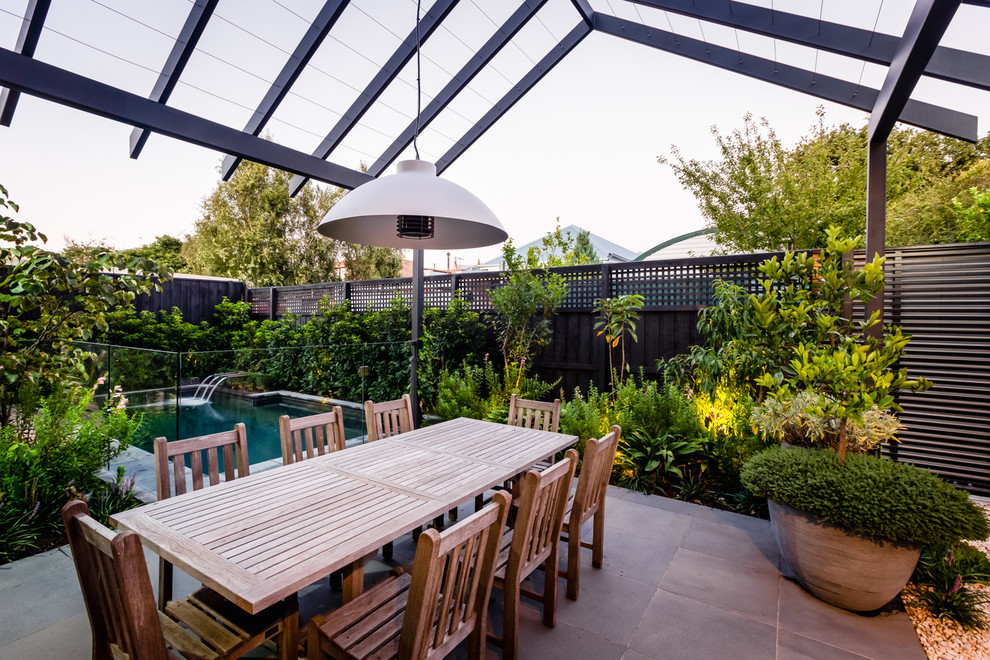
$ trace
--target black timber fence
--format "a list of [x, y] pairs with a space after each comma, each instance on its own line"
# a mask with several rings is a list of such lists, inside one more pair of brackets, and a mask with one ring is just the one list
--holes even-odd
[[157, 312], [171, 310], [174, 306], [180, 309], [186, 322], [196, 324], [204, 321], [209, 322], [213, 319], [215, 306], [226, 298], [233, 302], [244, 301], [247, 289], [244, 282], [231, 279], [205, 277], [176, 274], [174, 278], [162, 285], [162, 290], [136, 296], [133, 304], [136, 310]]
[[[552, 339], [534, 359], [534, 368], [547, 381], [559, 381], [559, 387], [569, 394], [578, 385], [585, 391], [590, 383], [601, 389], [609, 382], [609, 360], [606, 342], [594, 330], [595, 315], [592, 311], [597, 299], [637, 293], [644, 296], [645, 302], [637, 333], [640, 341], [627, 344], [627, 360], [635, 372], [642, 368], [648, 376], [657, 377], [656, 361], [682, 353], [702, 339], [696, 328], [698, 310], [712, 302], [713, 283], [718, 280], [732, 281], [754, 291], [758, 275], [757, 266], [772, 254], [755, 254], [553, 268], [568, 285], [568, 292], [552, 325]], [[324, 298], [336, 305], [348, 300], [355, 311], [386, 309], [396, 297], [411, 302], [412, 282], [410, 278], [382, 280], [322, 283], [310, 285], [248, 289], [247, 297], [256, 318], [278, 319], [291, 312], [301, 324], [319, 312], [319, 302]], [[493, 312], [489, 292], [506, 282], [506, 274], [499, 272], [467, 273], [424, 277], [424, 305], [444, 308], [458, 291], [474, 311], [484, 314]]]
[[901, 443], [888, 448], [891, 457], [931, 469], [972, 492], [986, 496], [990, 495], [990, 243], [963, 244], [886, 248], [884, 322], [902, 325], [905, 333], [912, 337], [901, 363], [911, 377], [923, 376], [935, 382], [930, 390], [918, 393], [902, 392], [896, 398], [904, 410], [899, 417], [907, 429], [900, 434]]

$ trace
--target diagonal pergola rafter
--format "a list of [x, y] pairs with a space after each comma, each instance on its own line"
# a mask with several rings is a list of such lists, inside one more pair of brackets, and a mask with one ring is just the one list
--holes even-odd
[[[244, 131], [255, 136], [259, 135], [306, 66], [322, 44], [324, 40], [347, 6], [349, 0], [328, 0], [315, 18], [262, 100], [246, 124]], [[221, 167], [221, 179], [227, 181], [242, 160], [236, 155], [226, 155]]]
[[[862, 110], [871, 111], [877, 99], [878, 90], [810, 71], [701, 41], [656, 28], [602, 14], [595, 13], [595, 30], [658, 49], [823, 99]], [[975, 141], [977, 137], [977, 116], [910, 99], [904, 105], [899, 121], [969, 141]]]
[[387, 168], [412, 141], [417, 129], [421, 130], [427, 127], [474, 78], [512, 39], [545, 4], [549, 0], [525, 0], [521, 5], [462, 68], [420, 114], [418, 128], [415, 117], [368, 170], [368, 174], [377, 177]]
[[[29, 57], [33, 57], [51, 4], [51, 0], [29, 0], [14, 49], [18, 53]], [[0, 126], [10, 126], [15, 111], [20, 92], [9, 88], [0, 89]]]
[[[710, 0], [706, 2], [687, 4], [673, 0], [630, 0], [636, 4], [812, 48], [889, 67], [902, 39], [895, 36], [772, 9], [730, 0]], [[938, 46], [925, 71], [926, 76], [990, 91], [990, 56]]]
[[[175, 87], [214, 11], [219, 0], [195, 0], [149, 97], [153, 102], [166, 103]], [[135, 127], [130, 135], [130, 158], [138, 158], [149, 136], [149, 130]]]
[[218, 151], [238, 154], [253, 161], [347, 188], [354, 188], [372, 179], [368, 175], [283, 146], [224, 125], [62, 69], [0, 47], [0, 84], [43, 99]]
[[491, 126], [513, 106], [537, 83], [587, 36], [593, 31], [591, 27], [583, 22], [576, 26], [562, 39], [560, 43], [545, 56], [508, 92], [463, 136], [442, 156], [437, 161], [436, 166], [438, 175], [446, 169], [469, 147], [487, 131]]
[[[427, 41], [458, 2], [458, 0], [437, 0], [429, 10], [386, 62], [372, 80], [330, 131], [318, 147], [314, 151], [312, 155], [326, 159], [343, 140], [416, 53], [417, 37], [420, 43]], [[290, 195], [296, 195], [306, 183], [306, 178], [298, 175], [289, 180]]]

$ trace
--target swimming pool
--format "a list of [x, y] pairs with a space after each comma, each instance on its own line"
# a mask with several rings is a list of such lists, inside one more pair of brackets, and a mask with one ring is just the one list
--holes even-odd
[[[207, 404], [193, 407], [181, 407], [177, 417], [175, 407], [145, 410], [145, 420], [140, 432], [140, 437], [133, 443], [137, 447], [153, 453], [153, 440], [162, 435], [170, 440], [181, 439], [232, 430], [235, 423], [241, 422], [245, 423], [248, 445], [249, 463], [254, 464], [281, 457], [281, 449], [278, 422], [280, 415], [288, 415], [293, 418], [331, 411], [333, 405], [311, 400], [274, 396], [278, 402], [265, 405], [257, 405], [250, 399], [227, 396], [218, 390]], [[363, 410], [359, 408], [343, 407], [345, 437], [349, 442], [364, 436], [366, 431]]]

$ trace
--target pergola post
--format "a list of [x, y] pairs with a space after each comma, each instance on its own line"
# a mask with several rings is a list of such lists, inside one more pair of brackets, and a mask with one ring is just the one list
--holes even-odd
[[413, 410], [413, 424], [415, 428], [419, 428], [421, 418], [418, 397], [418, 355], [422, 331], [424, 296], [424, 249], [414, 249], [413, 255], [411, 322], [411, 347], [412, 351], [410, 373], [410, 397]]
[[[886, 231], [886, 216], [887, 143], [884, 139], [868, 143], [867, 174], [866, 231], [866, 239], [865, 256], [866, 262], [871, 262], [875, 256], [883, 257], [885, 253]], [[866, 317], [869, 318], [875, 311], [879, 311], [879, 323], [869, 330], [870, 335], [879, 339], [882, 335], [884, 296], [885, 290], [881, 289], [879, 293], [866, 304]]]

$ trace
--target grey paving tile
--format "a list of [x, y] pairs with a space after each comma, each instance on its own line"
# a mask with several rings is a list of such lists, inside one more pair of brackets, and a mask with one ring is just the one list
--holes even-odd
[[[677, 539], [669, 538], [653, 539], [636, 536], [614, 528], [606, 527], [604, 545], [604, 557], [602, 569], [655, 587], [659, 585], [669, 563], [678, 547]], [[598, 571], [591, 565], [592, 549], [581, 548], [580, 576], [582, 580], [588, 572]], [[567, 544], [561, 543], [560, 569], [565, 570], [567, 565]], [[584, 535], [589, 542], [592, 537], [590, 521]]]
[[902, 612], [868, 617], [855, 614], [828, 605], [809, 594], [796, 584], [788, 580], [781, 580], [780, 601], [780, 628], [863, 656], [880, 659], [893, 658], [900, 660], [925, 660], [926, 655], [918, 639], [909, 616]]
[[88, 616], [83, 612], [32, 633], [8, 644], [0, 645], [0, 660], [55, 659], [74, 657], [89, 657], [92, 639]]
[[867, 656], [860, 655], [781, 629], [778, 633], [777, 660], [865, 660]]
[[690, 526], [691, 517], [689, 516], [634, 503], [625, 498], [621, 499], [606, 498], [605, 527], [624, 531], [628, 534], [659, 541], [670, 541], [680, 543]]
[[558, 601], [558, 621], [583, 629], [612, 642], [627, 645], [656, 592], [655, 587], [602, 570], [589, 570], [582, 573], [580, 598], [575, 602], [564, 597], [562, 581]]
[[654, 495], [649, 495], [636, 491], [627, 491], [628, 495], [624, 498], [631, 502], [686, 515], [695, 515], [705, 508], [700, 505], [690, 502]]
[[559, 620], [554, 628], [548, 628], [542, 624], [539, 613], [534, 609], [524, 606], [520, 621], [520, 660], [575, 660], [579, 659], [610, 660], [620, 660], [626, 651], [626, 645], [612, 642], [585, 629], [571, 625]]
[[749, 617], [770, 625], [777, 625], [779, 571], [772, 568], [758, 568], [683, 548], [675, 554], [661, 583], [661, 589], [684, 596]]
[[710, 521], [729, 524], [738, 527], [756, 532], [762, 532], [772, 535], [771, 524], [769, 520], [722, 510], [705, 507], [700, 507], [695, 517]]
[[652, 602], [630, 644], [630, 648], [651, 658], [661, 658], [665, 660], [729, 659], [736, 660], [766, 660], [775, 658], [776, 627], [695, 600], [667, 592], [661, 588]]
[[631, 649], [627, 649], [621, 660], [660, 660], [645, 655], [636, 651]]
[[74, 574], [75, 569], [67, 545], [12, 562], [0, 566], [0, 595], [6, 590], [55, 571], [70, 571]]
[[83, 612], [84, 605], [73, 562], [62, 553], [56, 551], [29, 558], [27, 568], [18, 566], [21, 562], [9, 563], [11, 573], [22, 576], [28, 575], [28, 579], [18, 579], [10, 586], [3, 589], [2, 606], [0, 610], [0, 647]]
[[681, 547], [711, 555], [728, 559], [751, 567], [778, 570], [780, 562], [779, 548], [771, 532], [755, 531], [747, 525], [743, 526], [694, 518]]

